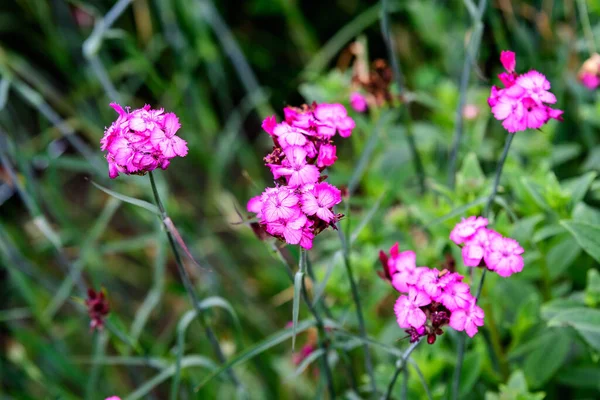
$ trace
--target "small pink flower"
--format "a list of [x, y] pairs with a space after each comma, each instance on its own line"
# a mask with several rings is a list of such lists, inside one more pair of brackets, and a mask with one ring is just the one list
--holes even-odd
[[419, 329], [425, 324], [427, 318], [425, 313], [419, 308], [428, 305], [431, 301], [429, 297], [424, 292], [420, 291], [413, 287], [409, 291], [408, 295], [403, 295], [398, 298], [395, 304], [394, 309], [398, 324], [402, 328], [409, 328], [411, 327]]
[[117, 396], [112, 396], [105, 399], [106, 400], [121, 400], [121, 398]]
[[334, 219], [335, 217], [331, 210], [333, 206], [341, 202], [341, 192], [336, 187], [325, 182], [315, 184], [313, 189], [302, 194], [302, 211], [308, 215], [315, 215], [322, 220], [328, 223]]
[[516, 56], [514, 52], [510, 51], [501, 51], [500, 60], [503, 66], [509, 74], [515, 71], [516, 63]]
[[294, 146], [302, 147], [306, 145], [308, 141], [306, 137], [306, 133], [298, 128], [291, 126], [285, 122], [278, 124], [273, 128], [272, 133], [274, 136], [278, 137], [279, 143], [283, 149]]
[[488, 250], [484, 257], [485, 262], [488, 268], [496, 272], [503, 277], [507, 277], [515, 273], [522, 271], [524, 264], [522, 255], [524, 250], [516, 240], [500, 236], [490, 239]]
[[247, 205], [247, 209], [248, 211], [256, 214], [257, 219], [262, 220], [262, 208], [263, 204], [262, 195], [257, 196], [253, 197], [248, 201]]
[[390, 251], [391, 255], [390, 259], [388, 261], [392, 274], [406, 270], [412, 269], [416, 269], [416, 252], [408, 250], [409, 251], [399, 252], [397, 247], [398, 243], [396, 243]]
[[462, 249], [462, 255], [465, 266], [470, 266], [475, 267], [479, 265], [485, 254], [489, 246], [489, 241], [493, 238], [502, 236], [493, 230], [482, 227], [477, 229], [476, 233], [471, 238], [465, 242], [465, 245]]
[[474, 299], [470, 292], [470, 287], [465, 283], [460, 282], [456, 282], [452, 284], [447, 286], [439, 297], [441, 302], [451, 311], [466, 307], [470, 301]]
[[273, 134], [274, 129], [277, 124], [275, 115], [267, 117], [263, 120], [261, 127], [270, 135], [274, 135]]
[[481, 217], [471, 216], [466, 219], [463, 218], [453, 229], [450, 234], [450, 238], [453, 242], [457, 244], [461, 244], [470, 239], [476, 232], [480, 227], [485, 227], [488, 223], [488, 219]]
[[354, 110], [360, 113], [362, 113], [366, 111], [368, 107], [368, 105], [366, 99], [361, 93], [357, 92], [353, 92], [350, 97], [350, 104]]
[[322, 144], [319, 149], [319, 152], [317, 162], [317, 167], [322, 168], [327, 167], [333, 165], [337, 159], [336, 152], [336, 145]]
[[116, 121], [106, 130], [100, 142], [102, 151], [107, 151], [106, 158], [109, 165], [109, 177], [116, 178], [120, 173], [131, 174], [144, 174], [159, 167], [165, 170], [169, 165], [171, 159], [177, 156], [184, 157], [188, 151], [186, 142], [175, 135], [180, 126], [177, 116], [172, 113], [164, 114], [163, 109], [154, 110], [148, 105], [130, 112], [128, 108], [124, 109], [119, 104], [111, 103], [110, 105], [119, 115]]
[[174, 113], [169, 113], [164, 115], [164, 130], [157, 128], [152, 131], [150, 138], [151, 143], [155, 146], [158, 146], [166, 158], [172, 158], [176, 156], [184, 157], [187, 155], [188, 151], [187, 145], [185, 141], [175, 135], [181, 126], [177, 117]]
[[599, 87], [600, 85], [600, 77], [596, 74], [585, 72], [584, 71], [579, 77], [581, 83], [587, 88], [591, 90], [593, 90]]
[[551, 84], [544, 75], [534, 70], [528, 72], [519, 76], [516, 81], [516, 84], [526, 90], [525, 96], [531, 98], [536, 104], [540, 105], [543, 103], [554, 104], [557, 100], [554, 94], [550, 93]]
[[395, 273], [392, 277], [392, 286], [399, 292], [406, 293], [419, 282], [421, 275], [428, 268], [421, 267], [416, 268], [409, 268], [403, 269]]
[[271, 192], [262, 203], [261, 214], [265, 221], [270, 222], [276, 221], [280, 219], [288, 220], [298, 214], [299, 208], [299, 197], [294, 192], [294, 191], [286, 187], [280, 187], [275, 191]]
[[275, 221], [267, 222], [266, 227], [267, 232], [270, 234], [283, 237], [288, 244], [298, 244], [301, 242], [303, 235], [303, 230], [307, 220], [307, 217], [298, 210], [297, 214], [286, 220], [282, 219]]
[[483, 326], [484, 312], [473, 300], [466, 308], [454, 310], [451, 315], [449, 324], [454, 330], [461, 331], [465, 330], [468, 336], [473, 337], [478, 331], [478, 327]]
[[309, 164], [306, 162], [307, 153], [303, 148], [294, 146], [285, 150], [286, 159], [284, 161], [281, 166], [276, 169], [276, 175], [287, 177], [287, 182], [289, 187], [294, 188], [308, 184], [317, 182], [319, 177], [319, 170], [315, 165]]
[[347, 116], [347, 111], [343, 105], [339, 104], [323, 104], [325, 103], [317, 105], [315, 109], [314, 114], [317, 120], [317, 131], [322, 137], [329, 138], [333, 136], [337, 130], [342, 137], [347, 137], [351, 135], [351, 131], [355, 126], [354, 120]]
[[476, 119], [479, 115], [480, 114], [480, 110], [478, 106], [473, 104], [469, 104], [465, 105], [462, 112], [463, 116], [466, 120], [472, 120]]

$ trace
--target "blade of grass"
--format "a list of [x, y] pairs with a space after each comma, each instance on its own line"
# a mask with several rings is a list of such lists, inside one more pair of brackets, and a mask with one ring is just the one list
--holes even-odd
[[[476, 58], [480, 45], [483, 28], [482, 18], [487, 4], [487, 0], [480, 0], [474, 19], [473, 31], [470, 37], [466, 50], [465, 58], [461, 77], [460, 86], [459, 102], [455, 114], [455, 127], [453, 143], [449, 162], [448, 175], [448, 186], [454, 190], [456, 167], [458, 152], [462, 140], [463, 130], [463, 109], [465, 108], [468, 85], [471, 73], [471, 67], [476, 62]], [[465, 1], [466, 7], [472, 7], [472, 2]]]
[[114, 191], [96, 183], [92, 180], [91, 182], [95, 187], [109, 195], [122, 201], [145, 209], [157, 215], [160, 215], [160, 212], [158, 208], [152, 204], [143, 200], [138, 199], [128, 196], [122, 194]]
[[[303, 284], [304, 273], [301, 269], [295, 274], [294, 279], [293, 306], [292, 325], [293, 334], [292, 337], [292, 352], [295, 352], [295, 347], [296, 331], [298, 320], [300, 300], [300, 294], [301, 288]], [[302, 261], [299, 262], [302, 264]]]
[[[174, 365], [171, 365], [141, 385], [136, 390], [125, 397], [124, 400], [136, 400], [142, 398], [150, 393], [154, 388], [174, 375], [176, 369]], [[216, 367], [214, 362], [208, 358], [196, 355], [192, 356], [191, 355], [184, 358], [181, 363], [181, 368], [184, 369], [192, 367], [203, 367], [213, 371]]]
[[[86, 388], [86, 394], [85, 399], [90, 400], [96, 398], [97, 394], [96, 389], [101, 370], [101, 366], [98, 362], [93, 362], [91, 372], [90, 372]], [[94, 348], [94, 352], [93, 361], [97, 360], [103, 357], [105, 353], [106, 347], [108, 340], [108, 336], [105, 331], [100, 331], [96, 330], [93, 336]]]
[[[224, 372], [249, 360], [261, 354], [267, 350], [290, 339], [295, 333], [290, 329], [283, 329], [272, 335], [260, 342], [246, 349], [241, 353], [236, 356], [231, 358], [225, 363], [221, 365], [215, 370], [207, 375], [194, 390], [197, 391], [213, 379], [219, 376]], [[316, 322], [312, 320], [310, 321], [300, 321], [297, 326], [296, 333], [300, 333], [305, 331], [311, 327], [315, 326]]]
[[[177, 354], [174, 377], [171, 388], [170, 399], [175, 400], [179, 398], [179, 390], [181, 366], [181, 361], [183, 357], [185, 342], [185, 335], [188, 328], [191, 323], [198, 315], [196, 310], [191, 310], [186, 312], [179, 322], [177, 328]], [[241, 324], [238, 317], [230, 303], [226, 300], [220, 297], [215, 296], [204, 299], [200, 304], [200, 308], [204, 310], [214, 307], [218, 307], [227, 311], [231, 316], [237, 331], [239, 334], [242, 330]]]

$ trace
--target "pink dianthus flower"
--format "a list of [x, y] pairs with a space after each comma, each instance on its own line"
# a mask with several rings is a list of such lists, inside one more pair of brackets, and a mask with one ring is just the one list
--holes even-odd
[[148, 105], [130, 112], [116, 103], [110, 103], [111, 107], [119, 114], [118, 119], [105, 130], [104, 135], [100, 142], [102, 151], [107, 151], [106, 158], [109, 165], [109, 177], [115, 179], [120, 173], [129, 174], [144, 174], [157, 168], [167, 169], [171, 159], [177, 156], [183, 157], [187, 155], [188, 150], [186, 142], [175, 134], [181, 126], [177, 117], [173, 112], [165, 114], [163, 109], [154, 110]]
[[368, 107], [368, 105], [366, 99], [361, 93], [357, 92], [353, 92], [350, 96], [350, 104], [354, 110], [360, 113], [362, 113], [366, 111]]
[[483, 326], [484, 313], [482, 309], [477, 305], [475, 301], [469, 303], [467, 308], [457, 310], [453, 311], [450, 317], [449, 324], [452, 328], [458, 331], [465, 331], [472, 338], [478, 331], [478, 327]]
[[497, 76], [506, 88], [502, 89], [492, 86], [488, 102], [494, 116], [498, 121], [503, 121], [502, 126], [510, 133], [532, 129], [539, 129], [550, 119], [556, 119], [562, 121], [563, 110], [553, 109], [547, 104], [555, 104], [557, 99], [550, 91], [550, 83], [544, 75], [536, 71], [532, 70], [519, 76], [515, 71], [516, 62], [515, 53], [508, 51], [502, 51], [500, 59], [506, 71]]
[[425, 306], [431, 302], [431, 299], [424, 292], [420, 291], [415, 288], [411, 288], [407, 295], [400, 296], [397, 300], [394, 307], [394, 312], [395, 312], [398, 324], [402, 328], [411, 328], [409, 327], [420, 328], [425, 324], [427, 318], [426, 315], [420, 307]]

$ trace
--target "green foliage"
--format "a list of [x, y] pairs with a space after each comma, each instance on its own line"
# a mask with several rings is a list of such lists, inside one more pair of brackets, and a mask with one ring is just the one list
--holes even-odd
[[[317, 398], [327, 392], [319, 348], [296, 365], [292, 358], [317, 339], [315, 321], [300, 292], [303, 279], [312, 305], [324, 317], [328, 357], [338, 398], [369, 398], [370, 382], [364, 346], [371, 352], [377, 389], [383, 393], [395, 372], [396, 362], [409, 345], [392, 311], [398, 294], [377, 276], [379, 252], [399, 241], [401, 250], [415, 250], [418, 264], [440, 269], [453, 265], [474, 288], [481, 271], [463, 266], [460, 249], [449, 242], [448, 235], [460, 218], [483, 213], [507, 132], [491, 114], [486, 99], [501, 70], [497, 54], [506, 48], [517, 52], [517, 70], [537, 69], [548, 76], [566, 120], [515, 135], [488, 219], [495, 230], [518, 240], [524, 249], [525, 270], [506, 279], [488, 273], [479, 303], [486, 311], [486, 323], [472, 341], [468, 339], [458, 395], [467, 400], [592, 399], [600, 390], [600, 102], [597, 91], [586, 90], [577, 80], [578, 67], [590, 56], [590, 41], [600, 46], [600, 6], [592, 1], [554, 2], [514, 0], [510, 7], [488, 0], [479, 26], [475, 16], [479, 1], [391, 0], [386, 2], [405, 90], [391, 84], [392, 102], [358, 113], [349, 108], [349, 94], [360, 89], [354, 76], [359, 60], [367, 67], [378, 58], [390, 59], [380, 29], [381, 6], [365, 0], [325, 2], [316, 8], [305, 2], [282, 0], [216, 1], [202, 0], [3, 1], [0, 14], [0, 214], [1, 369], [2, 395], [8, 398], [169, 398], [243, 398], [228, 378], [229, 368], [236, 372], [249, 398]], [[345, 214], [336, 233], [331, 228], [318, 235], [303, 267], [290, 272], [285, 265], [298, 265], [299, 251], [291, 246], [274, 253], [271, 240], [266, 245], [253, 234], [244, 204], [273, 181], [261, 158], [272, 146], [259, 124], [266, 115], [281, 114], [282, 106], [314, 102], [341, 102], [357, 124], [351, 138], [336, 138], [338, 162], [327, 170], [328, 180], [349, 192], [337, 211]], [[98, 143], [104, 130], [117, 116], [107, 104], [116, 100], [136, 108], [146, 103], [178, 113], [190, 153], [154, 175], [170, 218], [168, 230], [181, 236], [187, 253], [185, 265], [227, 361], [219, 362], [182, 285], [147, 178], [132, 176], [110, 180]], [[421, 344], [410, 356], [407, 381], [401, 373], [391, 395], [395, 398], [446, 400], [451, 392], [459, 335], [447, 326], [434, 345]], [[91, 335], [84, 300], [86, 287], [105, 288], [112, 309], [102, 335]], [[453, 188], [448, 182], [450, 152], [462, 98], [479, 111], [473, 119], [464, 119]], [[352, 265], [367, 332], [362, 336], [345, 264]], [[426, 193], [420, 194], [409, 140], [411, 133], [424, 166]], [[459, 85], [468, 47], [475, 53], [465, 91]], [[467, 45], [482, 27], [481, 45]], [[363, 54], [349, 47], [355, 40]]]

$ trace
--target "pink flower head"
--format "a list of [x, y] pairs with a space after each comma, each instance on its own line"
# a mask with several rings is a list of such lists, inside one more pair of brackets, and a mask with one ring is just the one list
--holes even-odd
[[307, 217], [298, 210], [296, 214], [287, 219], [279, 219], [279, 220], [266, 223], [266, 229], [269, 234], [277, 236], [282, 236], [287, 243], [292, 244], [299, 244], [302, 239], [304, 227], [307, 221]]
[[449, 325], [454, 329], [458, 331], [465, 331], [472, 338], [478, 331], [478, 327], [483, 326], [484, 313], [482, 309], [478, 306], [474, 300], [469, 303], [467, 307], [463, 309], [458, 309], [453, 311], [450, 317]]
[[262, 200], [261, 214], [263, 219], [267, 222], [273, 222], [281, 219], [288, 220], [298, 214], [299, 208], [299, 198], [294, 191], [287, 187], [282, 186], [266, 195], [266, 199]]
[[112, 396], [105, 399], [106, 400], [121, 400], [121, 398], [117, 396]]
[[175, 135], [181, 126], [177, 117], [174, 113], [164, 114], [163, 109], [154, 110], [148, 105], [130, 112], [116, 103], [110, 103], [111, 107], [119, 114], [118, 118], [110, 127], [106, 129], [103, 137], [100, 142], [102, 150], [107, 151], [106, 158], [109, 165], [109, 177], [116, 178], [120, 173], [129, 174], [144, 174], [157, 168], [167, 169], [171, 159], [177, 156], [183, 157], [187, 155], [188, 150], [186, 142]]
[[[297, 244], [306, 249], [312, 248], [314, 237], [329, 226], [335, 227], [335, 222], [344, 215], [334, 214], [333, 207], [341, 202], [341, 192], [335, 187], [325, 182], [326, 177], [320, 173], [336, 161], [336, 147], [330, 139], [338, 131], [343, 134], [354, 126], [344, 107], [338, 104], [314, 104], [297, 107], [284, 107], [285, 121], [278, 124], [274, 116], [266, 118], [262, 124], [263, 129], [272, 136], [273, 150], [264, 158], [266, 166], [270, 169], [277, 184], [276, 188], [267, 188], [262, 195], [250, 199], [247, 205], [248, 211], [256, 214], [258, 221], [252, 226], [262, 239], [265, 233], [291, 244]], [[128, 146], [124, 146], [118, 155], [121, 158], [135, 158]]]
[[404, 293], [408, 292], [411, 287], [415, 287], [419, 281], [421, 276], [428, 268], [424, 267], [409, 268], [403, 269], [396, 273], [392, 277], [392, 285], [398, 292], [402, 292]]
[[529, 71], [519, 76], [513, 71], [516, 65], [514, 52], [503, 51], [501, 55], [501, 61], [507, 72], [500, 74], [499, 77], [506, 89], [500, 89], [494, 86], [492, 87], [488, 102], [494, 116], [498, 121], [503, 121], [502, 126], [510, 133], [532, 129], [539, 129], [550, 119], [562, 120], [562, 110], [554, 110], [547, 105], [554, 104], [557, 100], [554, 94], [550, 92], [550, 83], [544, 75], [534, 70]]
[[456, 225], [453, 229], [450, 234], [450, 238], [453, 242], [457, 244], [461, 244], [470, 239], [476, 232], [480, 227], [485, 227], [488, 223], [488, 219], [481, 217], [471, 216], [466, 219], [464, 219]]
[[333, 165], [337, 159], [336, 152], [336, 146], [328, 144], [322, 144], [320, 147], [317, 162], [317, 166], [320, 168], [324, 168]]
[[444, 288], [444, 289], [439, 297], [440, 301], [451, 311], [466, 307], [474, 298], [471, 294], [469, 285], [465, 283], [461, 282], [455, 282]]
[[476, 233], [467, 241], [462, 249], [462, 255], [465, 266], [475, 267], [479, 265], [489, 247], [489, 241], [493, 238], [502, 236], [493, 230], [482, 227], [477, 229]]
[[315, 215], [322, 220], [328, 223], [333, 220], [334, 220], [335, 216], [331, 210], [333, 206], [341, 202], [341, 192], [336, 187], [325, 182], [317, 184], [312, 189], [302, 194], [302, 211], [308, 215]]
[[516, 63], [516, 57], [514, 52], [510, 51], [501, 51], [500, 60], [503, 66], [508, 73], [511, 73], [515, 71]]
[[488, 269], [493, 270], [503, 277], [507, 277], [515, 273], [522, 271], [524, 264], [522, 255], [524, 250], [516, 240], [498, 235], [490, 239], [488, 248], [485, 254], [484, 259]]
[[480, 112], [480, 110], [478, 106], [473, 104], [468, 104], [466, 105], [465, 105], [462, 111], [463, 117], [467, 120], [474, 120], [479, 116]]
[[402, 328], [408, 328], [412, 327], [418, 329], [424, 325], [427, 319], [426, 314], [419, 308], [427, 305], [432, 301], [427, 294], [413, 287], [409, 290], [408, 295], [403, 295], [398, 298], [395, 304], [394, 309], [398, 324]]
[[361, 93], [357, 92], [353, 92], [350, 97], [350, 104], [354, 110], [360, 113], [362, 113], [366, 111], [368, 107], [368, 105], [366, 99]]
[[593, 90], [599, 87], [600, 85], [600, 77], [596, 74], [587, 72], [583, 72], [585, 73], [580, 74], [579, 79], [582, 84], [587, 88], [591, 90]]
[[314, 113], [317, 123], [317, 133], [323, 137], [329, 138], [336, 134], [336, 129], [342, 137], [349, 137], [351, 134], [355, 126], [354, 120], [347, 115], [347, 111], [343, 105], [339, 104], [327, 104], [323, 103], [316, 106]]

